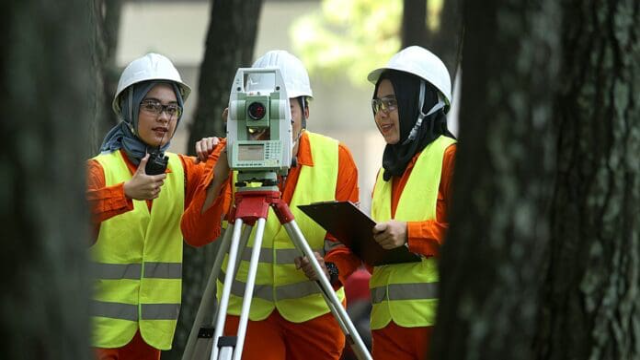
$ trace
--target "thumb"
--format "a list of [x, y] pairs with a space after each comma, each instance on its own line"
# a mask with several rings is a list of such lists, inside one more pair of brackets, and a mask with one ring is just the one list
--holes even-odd
[[379, 223], [374, 226], [373, 231], [375, 233], [379, 233], [385, 231], [387, 227], [387, 224], [385, 223]]
[[136, 172], [146, 175], [146, 173], [145, 169], [149, 158], [149, 154], [147, 153], [141, 160], [138, 167]]

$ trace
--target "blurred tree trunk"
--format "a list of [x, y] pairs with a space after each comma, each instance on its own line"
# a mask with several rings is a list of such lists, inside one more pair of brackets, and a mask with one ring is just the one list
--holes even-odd
[[403, 11], [401, 29], [401, 47], [405, 48], [409, 46], [416, 45], [428, 48], [429, 38], [427, 23], [427, 8], [428, 0], [403, 0]]
[[552, 241], [541, 331], [536, 347], [539, 359], [640, 359], [640, 183], [640, 6], [637, 0], [605, 1], [588, 1], [568, 0], [563, 2], [563, 19], [562, 44], [564, 51], [560, 81], [563, 85], [559, 92], [556, 118], [559, 125], [557, 183], [552, 214]]
[[530, 359], [543, 279], [544, 257], [550, 238], [548, 209], [552, 194], [556, 139], [553, 135], [553, 85], [559, 66], [559, 10], [554, 0], [545, 0], [534, 5], [512, 0], [506, 2], [491, 1], [466, 1], [464, 12], [466, 23], [462, 65], [463, 71], [462, 104], [460, 115], [460, 141], [458, 148], [453, 205], [450, 215], [451, 229], [442, 250], [440, 269], [440, 300], [431, 354], [433, 359]]
[[92, 39], [95, 50], [92, 57], [94, 67], [97, 71], [95, 72], [97, 84], [96, 90], [93, 94], [95, 107], [94, 118], [90, 125], [89, 146], [92, 154], [96, 154], [106, 133], [117, 123], [118, 119], [111, 109], [111, 105], [118, 81], [119, 73], [115, 63], [115, 55], [117, 47], [119, 26], [122, 9], [122, 0], [94, 0], [89, 2], [92, 9], [94, 26], [93, 27], [94, 35]]
[[427, 27], [428, 7], [428, 0], [403, 0], [403, 17], [401, 29], [401, 47], [405, 48], [412, 45], [417, 45], [428, 49], [440, 57], [445, 64], [450, 73], [453, 82], [460, 60], [460, 56], [462, 49], [462, 38], [463, 28], [461, 2], [463, 0], [443, 0], [443, 6], [439, 18], [439, 25], [436, 31], [432, 31]]
[[433, 36], [432, 45], [433, 51], [438, 54], [449, 70], [453, 82], [456, 76], [457, 71], [460, 64], [463, 45], [464, 24], [462, 18], [462, 0], [443, 0], [443, 7], [440, 16], [440, 25], [437, 33]]
[[0, 191], [2, 235], [4, 246], [0, 259], [4, 270], [3, 275], [4, 290], [0, 294], [0, 346], [3, 359], [89, 359], [88, 272], [86, 257], [89, 234], [87, 211], [84, 198], [86, 149], [83, 140], [88, 134], [88, 124], [92, 119], [90, 94], [95, 86], [91, 61], [91, 44], [82, 34], [91, 34], [91, 7], [85, 0], [57, 2], [46, 0], [7, 0], [0, 15], [0, 41], [3, 45], [0, 67], [1, 107], [6, 110], [0, 125], [0, 170], [3, 182]]
[[231, 85], [237, 69], [241, 67], [250, 67], [252, 63], [253, 52], [262, 5], [262, 0], [212, 0], [211, 7], [211, 18], [206, 41], [206, 48], [204, 58], [200, 68], [197, 105], [193, 123], [190, 133], [188, 152], [193, 153], [195, 142], [206, 136], [225, 136], [225, 126], [221, 117], [223, 109], [227, 107]]
[[[205, 54], [200, 69], [197, 106], [188, 144], [188, 153], [194, 153], [194, 143], [207, 135], [224, 137], [226, 133], [224, 123], [221, 114], [228, 103], [231, 85], [237, 69], [241, 67], [251, 67], [253, 52], [262, 5], [262, 0], [218, 0], [211, 3], [211, 18], [207, 37]], [[181, 313], [173, 345], [173, 350], [163, 355], [163, 359], [180, 359], [184, 350], [215, 256], [219, 244], [215, 243], [199, 249], [185, 246], [183, 268], [183, 291]]]

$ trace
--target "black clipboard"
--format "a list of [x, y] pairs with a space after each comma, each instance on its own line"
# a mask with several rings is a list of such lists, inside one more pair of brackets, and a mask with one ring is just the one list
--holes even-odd
[[389, 250], [383, 249], [373, 238], [373, 228], [377, 223], [351, 202], [330, 201], [297, 206], [298, 208], [340, 241], [368, 265], [373, 266], [421, 261], [420, 256], [411, 252], [404, 246]]

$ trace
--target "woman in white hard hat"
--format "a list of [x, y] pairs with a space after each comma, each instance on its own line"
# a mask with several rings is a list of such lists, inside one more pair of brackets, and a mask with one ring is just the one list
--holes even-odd
[[382, 163], [373, 192], [372, 215], [377, 224], [374, 228], [374, 238], [385, 250], [406, 246], [409, 251], [421, 255], [421, 261], [374, 267], [370, 283], [372, 301], [371, 324], [373, 343], [373, 358], [377, 360], [426, 359], [436, 313], [437, 300], [436, 291], [438, 279], [437, 256], [448, 226], [447, 211], [451, 197], [451, 183], [456, 146], [454, 137], [448, 130], [445, 114], [450, 104], [451, 84], [448, 71], [440, 59], [422, 47], [413, 46], [396, 53], [386, 66], [369, 73], [368, 80], [375, 84], [372, 105], [375, 122], [386, 143]]
[[130, 63], [122, 73], [112, 107], [123, 121], [112, 129], [106, 136], [101, 147], [101, 154], [88, 161], [88, 185], [87, 196], [91, 208], [95, 239], [91, 252], [96, 282], [91, 309], [93, 327], [92, 342], [98, 359], [130, 359], [159, 360], [161, 350], [170, 350], [179, 312], [181, 296], [182, 240], [180, 221], [184, 212], [192, 231], [212, 235], [208, 238], [200, 237], [201, 242], [190, 242], [194, 246], [200, 246], [215, 239], [217, 229], [210, 229], [206, 220], [222, 216], [216, 207], [202, 209], [206, 194], [196, 188], [206, 186], [211, 179], [211, 164], [219, 157], [219, 152], [213, 152], [206, 163], [197, 164], [196, 158], [165, 152], [182, 117], [184, 103], [190, 91], [169, 59], [161, 55], [151, 53]]
[[[242, 359], [269, 360], [294, 359], [339, 359], [345, 344], [345, 337], [327, 305], [319, 289], [299, 268], [306, 268], [307, 260], [295, 256], [299, 254], [276, 216], [272, 213], [267, 219], [262, 244], [262, 254], [266, 254], [259, 262], [242, 355]], [[286, 51], [277, 50], [266, 53], [254, 63], [253, 68], [279, 67], [290, 101], [293, 138], [293, 156], [297, 158], [297, 164], [290, 168], [286, 179], [280, 178], [278, 185], [284, 202], [286, 202], [307, 242], [316, 253], [316, 257], [334, 286], [340, 299], [345, 299], [342, 285], [347, 277], [358, 268], [360, 261], [298, 209], [298, 205], [334, 200], [358, 202], [357, 169], [348, 147], [336, 140], [306, 130], [306, 122], [309, 117], [309, 101], [313, 96], [307, 72], [300, 60]], [[249, 263], [245, 257], [241, 262], [231, 292], [225, 329], [226, 336], [237, 333]], [[197, 146], [197, 153], [204, 158], [213, 147], [204, 138]], [[244, 254], [250, 254], [254, 239], [252, 235]], [[218, 299], [224, 284], [218, 282]], [[232, 195], [230, 186], [225, 198], [230, 200]], [[324, 257], [318, 253], [327, 253]]]

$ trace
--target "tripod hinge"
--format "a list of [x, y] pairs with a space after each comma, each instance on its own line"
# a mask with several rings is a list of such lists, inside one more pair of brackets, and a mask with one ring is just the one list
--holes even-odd
[[221, 336], [218, 340], [218, 345], [217, 343], [218, 348], [229, 347], [231, 347], [235, 348], [237, 341], [237, 336]]

